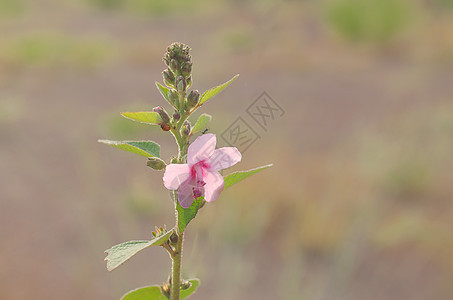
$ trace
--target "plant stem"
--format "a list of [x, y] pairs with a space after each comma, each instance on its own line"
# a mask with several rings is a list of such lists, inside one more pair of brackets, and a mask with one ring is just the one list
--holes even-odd
[[[183, 232], [179, 232], [178, 227], [178, 210], [177, 212], [178, 199], [177, 192], [173, 190], [173, 196], [175, 208], [176, 218], [176, 228], [175, 232], [177, 236], [177, 241], [174, 247], [174, 252], [172, 253], [170, 252], [172, 260], [171, 281], [170, 300], [179, 300], [180, 289], [181, 271], [181, 263], [183, 244]], [[187, 153], [186, 154], [187, 150], [185, 146], [186, 140], [181, 135], [180, 130], [183, 123], [187, 118], [189, 116], [182, 113], [181, 118], [177, 124], [176, 128], [171, 131], [174, 136], [179, 148], [178, 155], [178, 163], [184, 163], [184, 157]]]
[[170, 300], [179, 300], [180, 289], [181, 267], [182, 250], [183, 240], [183, 234], [182, 232], [178, 234], [178, 240], [175, 248], [176, 248], [173, 256], [172, 257], [172, 266], [171, 285]]

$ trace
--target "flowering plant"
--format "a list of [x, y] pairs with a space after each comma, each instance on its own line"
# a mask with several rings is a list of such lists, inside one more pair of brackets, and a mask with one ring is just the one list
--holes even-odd
[[[164, 132], [169, 132], [174, 136], [179, 150], [177, 156], [172, 157], [169, 164], [160, 158], [160, 146], [152, 141], [121, 141], [99, 140], [99, 142], [114, 146], [120, 149], [138, 154], [148, 158], [147, 165], [156, 170], [165, 170], [163, 177], [164, 186], [169, 190], [175, 207], [176, 223], [173, 229], [167, 230], [163, 227], [156, 227], [152, 239], [130, 241], [116, 245], [106, 251], [107, 270], [111, 271], [115, 269], [139, 252], [152, 246], [161, 246], [167, 250], [172, 261], [172, 269], [168, 280], [159, 286], [152, 286], [140, 288], [127, 293], [121, 298], [125, 300], [182, 299], [187, 297], [195, 291], [199, 284], [199, 279], [181, 280], [181, 261], [184, 233], [187, 226], [204, 204], [216, 200], [224, 189], [272, 165], [266, 165], [252, 170], [235, 172], [223, 177], [218, 171], [232, 166], [241, 160], [241, 153], [234, 147], [227, 147], [216, 149], [216, 134], [205, 134], [201, 133], [208, 123], [211, 119], [211, 115], [202, 114], [192, 126], [189, 120], [190, 115], [210, 99], [219, 93], [234, 81], [238, 75], [223, 84], [208, 90], [201, 94], [196, 90], [188, 91], [192, 84], [192, 61], [189, 47], [180, 43], [174, 43], [168, 47], [163, 60], [168, 67], [162, 73], [165, 86], [156, 82], [157, 87], [163, 97], [174, 110], [170, 118], [166, 110], [159, 106], [150, 111], [132, 112], [123, 112], [121, 116], [138, 122], [160, 126]], [[190, 142], [191, 138], [200, 133], [194, 141]]]

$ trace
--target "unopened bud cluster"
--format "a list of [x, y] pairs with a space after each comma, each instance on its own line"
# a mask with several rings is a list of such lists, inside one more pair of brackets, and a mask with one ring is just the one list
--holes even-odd
[[[193, 67], [191, 55], [189, 54], [190, 50], [188, 46], [181, 43], [173, 43], [168, 47], [164, 56], [163, 60], [167, 67], [162, 73], [164, 82], [169, 89], [168, 94], [168, 99], [173, 106], [174, 107], [181, 112], [188, 111], [198, 104], [200, 97], [200, 93], [196, 90], [190, 92], [186, 99], [187, 88], [188, 90], [192, 83], [192, 67]], [[174, 118], [177, 122], [179, 119]]]
[[163, 71], [163, 75], [164, 81], [167, 86], [172, 87], [178, 89], [178, 91], [183, 90], [185, 91], [187, 87], [191, 85], [192, 59], [189, 53], [190, 49], [188, 46], [181, 43], [172, 43], [167, 49], [165, 55], [163, 59], [168, 68]]

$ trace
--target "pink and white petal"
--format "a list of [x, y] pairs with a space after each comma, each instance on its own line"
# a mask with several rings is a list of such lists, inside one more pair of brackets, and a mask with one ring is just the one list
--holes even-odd
[[179, 188], [177, 193], [178, 197], [178, 200], [180, 204], [183, 208], [189, 208], [192, 204], [194, 200], [193, 191], [197, 186], [197, 182], [196, 178], [192, 177], [191, 177], [181, 184]]
[[210, 168], [217, 171], [228, 168], [234, 165], [240, 161], [242, 157], [242, 156], [238, 149], [234, 147], [224, 147], [215, 150], [209, 162]]
[[188, 149], [187, 159], [188, 165], [193, 165], [199, 162], [204, 160], [208, 160], [213, 154], [215, 149], [216, 143], [216, 134], [205, 134], [198, 137], [195, 141], [191, 143]]
[[171, 190], [175, 190], [179, 188], [180, 185], [188, 179], [191, 175], [190, 168], [188, 164], [171, 164], [166, 166], [165, 172], [163, 178], [164, 185], [167, 189]]
[[207, 202], [211, 202], [216, 200], [217, 199], [224, 188], [224, 180], [222, 176], [216, 171], [212, 171], [214, 172], [206, 172], [205, 176], [203, 178], [204, 182], [206, 183], [204, 187], [205, 199]]

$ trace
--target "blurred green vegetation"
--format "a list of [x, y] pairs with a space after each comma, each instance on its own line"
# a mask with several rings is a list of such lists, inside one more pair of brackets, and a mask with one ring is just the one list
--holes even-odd
[[111, 43], [93, 38], [86, 38], [74, 37], [58, 33], [35, 33], [14, 37], [9, 39], [5, 38], [1, 41], [3, 45], [0, 55], [0, 63], [8, 66], [25, 67], [52, 67], [91, 68], [104, 64], [111, 56], [113, 51]]
[[446, 9], [450, 10], [453, 9], [453, 0], [436, 0], [432, 2], [440, 9]]
[[353, 41], [358, 41], [385, 42], [393, 38], [406, 26], [410, 19], [413, 4], [408, 3], [406, 0], [330, 0], [327, 6], [327, 18], [329, 23], [333, 29], [343, 36]]
[[231, 49], [236, 51], [253, 49], [256, 38], [254, 35], [253, 30], [244, 26], [237, 26], [226, 29], [224, 33], [218, 34], [222, 41], [218, 41], [221, 46], [222, 44], [222, 48], [231, 50]]
[[12, 17], [16, 16], [24, 11], [26, 7], [25, 3], [21, 0], [0, 0], [0, 19], [8, 17]]
[[122, 10], [137, 13], [151, 14], [157, 16], [167, 15], [177, 13], [191, 13], [207, 5], [200, 0], [189, 1], [179, 0], [168, 0], [164, 1], [154, 0], [85, 0], [99, 9], [113, 10]]

